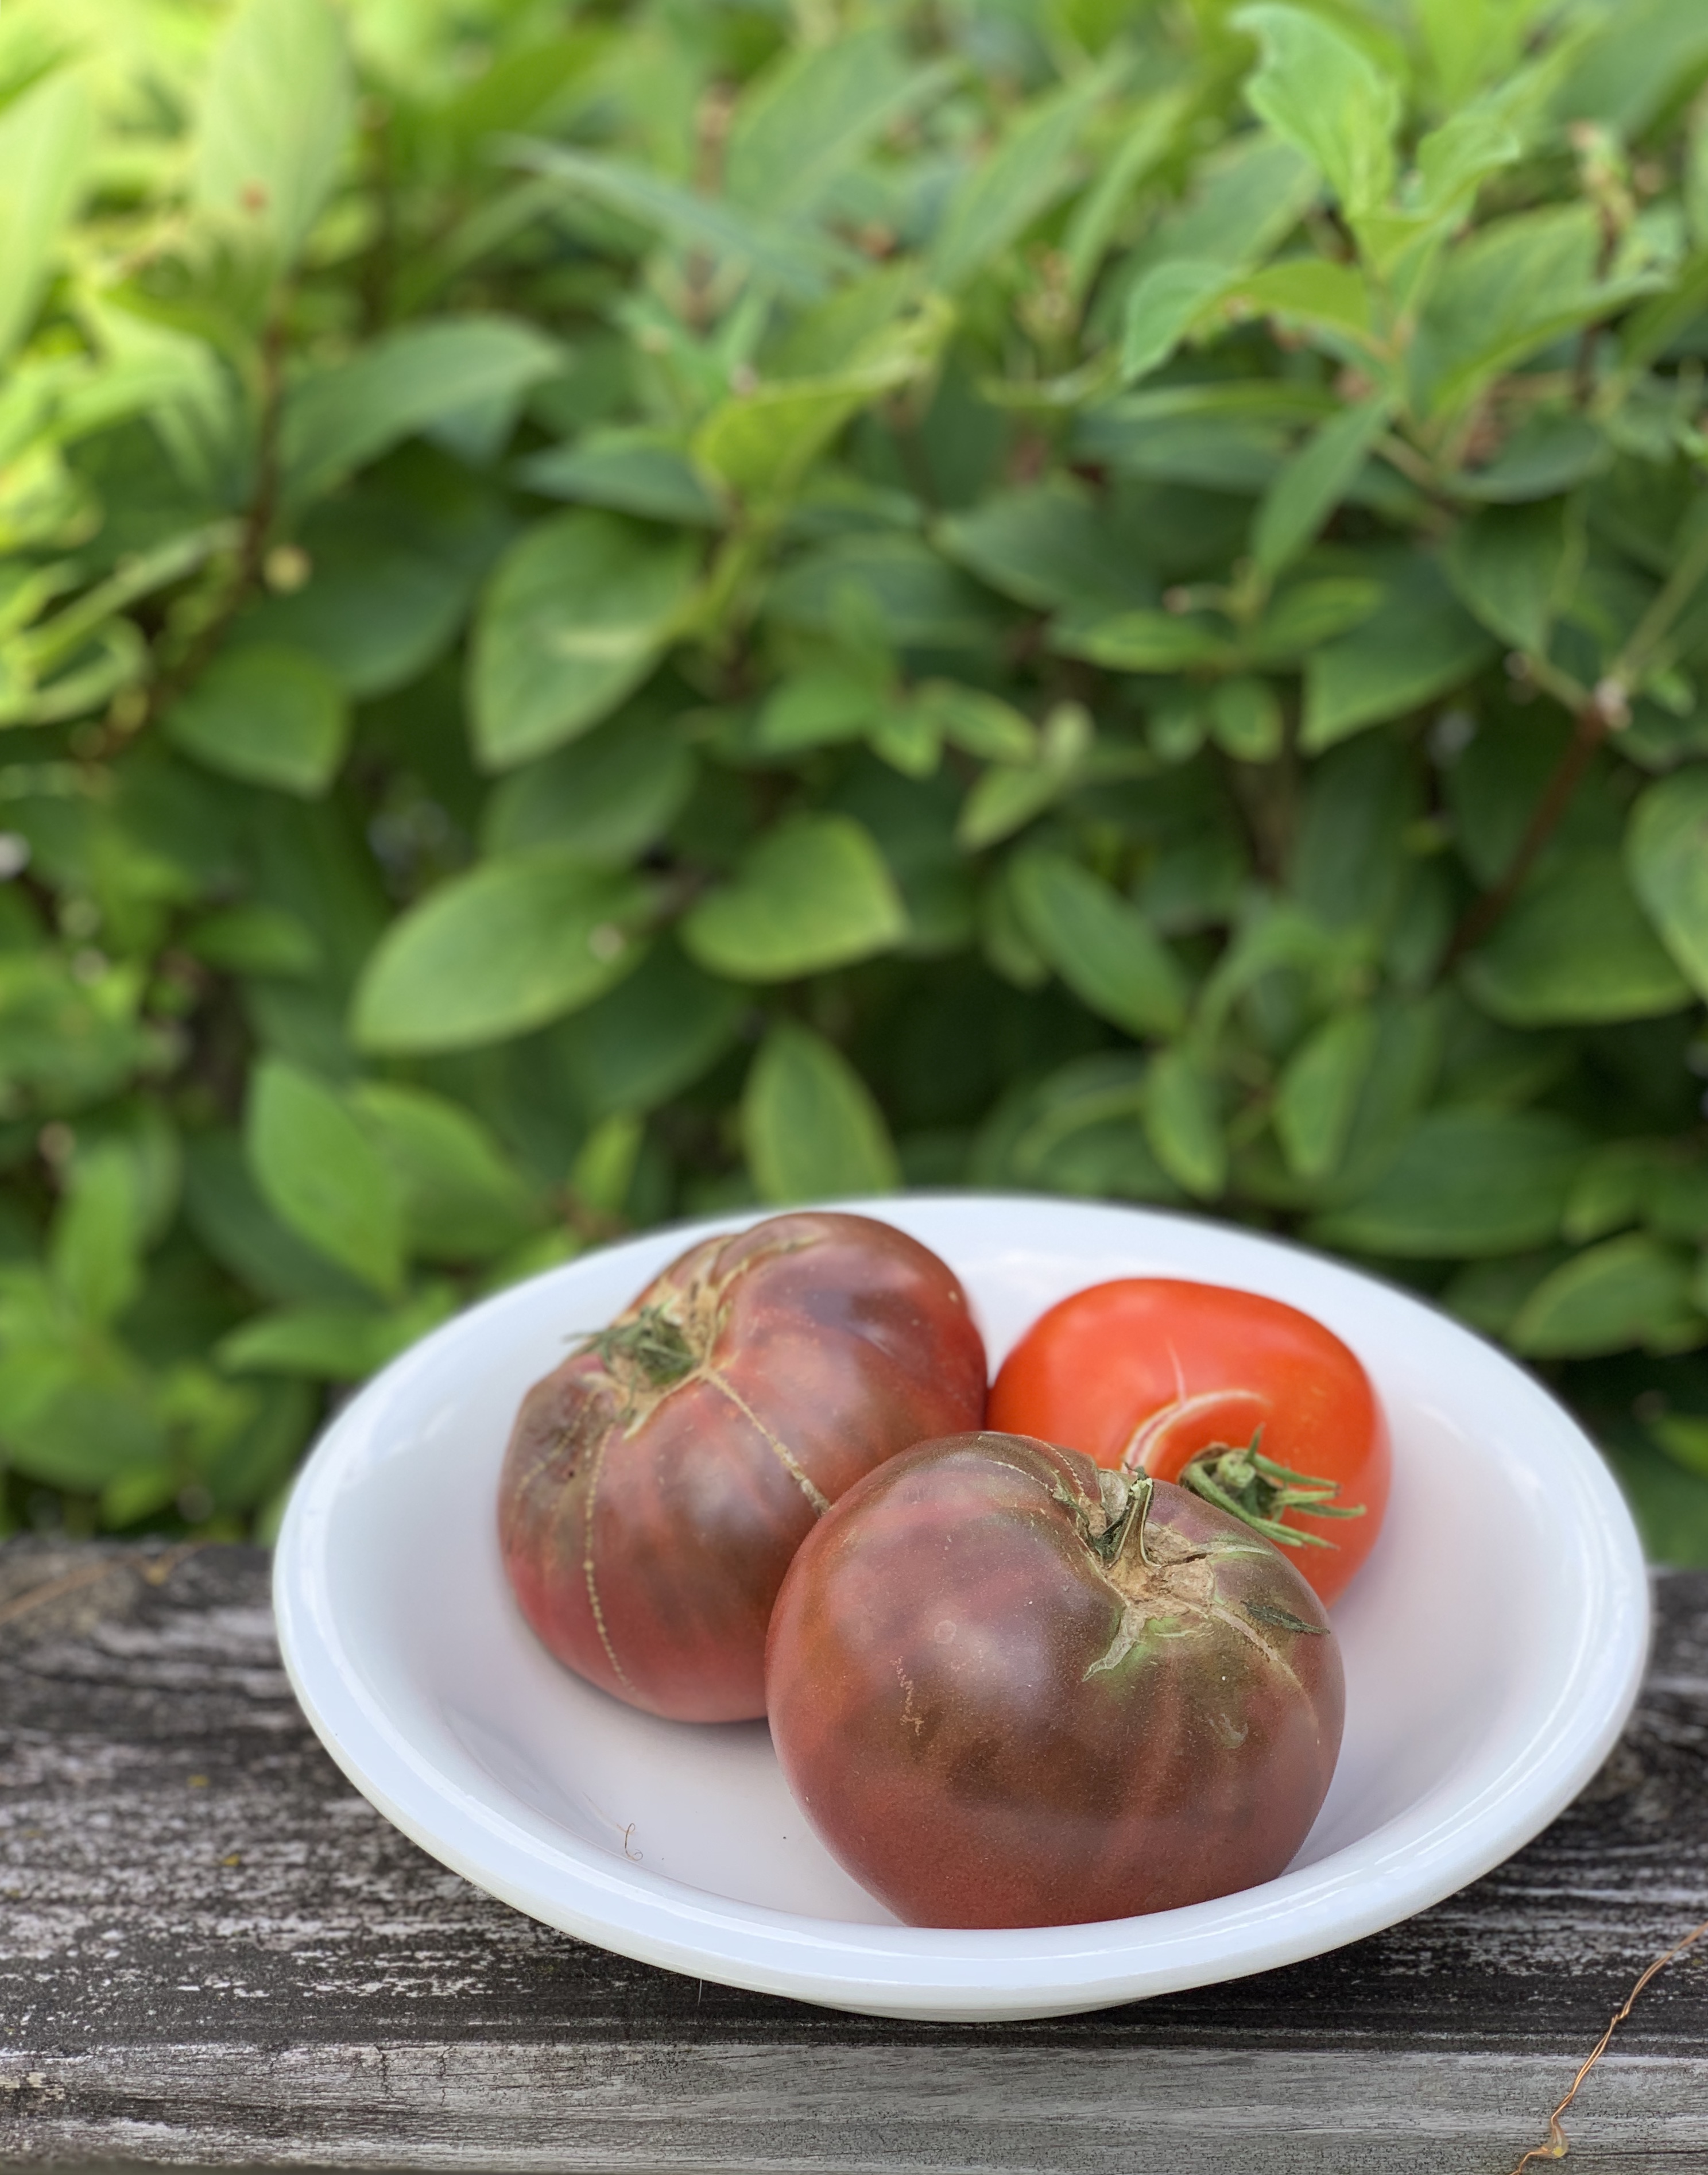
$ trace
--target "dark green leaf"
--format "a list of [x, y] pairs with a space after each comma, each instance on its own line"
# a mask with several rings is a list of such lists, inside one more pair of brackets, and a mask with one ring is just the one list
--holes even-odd
[[1482, 623], [1510, 648], [1545, 657], [1553, 622], [1569, 604], [1582, 561], [1582, 536], [1565, 503], [1555, 500], [1486, 510], [1461, 527], [1446, 556], [1447, 572], [1460, 599]]
[[1357, 1200], [1315, 1225], [1312, 1236], [1322, 1243], [1380, 1255], [1425, 1258], [1497, 1256], [1546, 1244], [1558, 1234], [1583, 1152], [1580, 1136], [1566, 1120], [1542, 1114], [1444, 1109], [1429, 1113], [1413, 1127], [1375, 1183]]
[[1491, 656], [1494, 644], [1450, 594], [1431, 563], [1418, 560], [1395, 582], [1384, 604], [1353, 632], [1318, 651], [1307, 663], [1302, 746], [1313, 754], [1373, 724], [1396, 719], [1462, 684]]
[[1161, 1167], [1191, 1196], [1212, 1200], [1223, 1192], [1227, 1181], [1228, 1153], [1213, 1084], [1190, 1051], [1179, 1047], [1161, 1051], [1153, 1061], [1147, 1078], [1143, 1113], [1146, 1135]]
[[1290, 1168], [1303, 1179], [1316, 1180], [1328, 1176], [1339, 1166], [1375, 1050], [1378, 1032], [1376, 1018], [1366, 1006], [1355, 1006], [1329, 1017], [1301, 1044], [1287, 1064], [1276, 1086], [1275, 1129]]
[[1271, 575], [1278, 572], [1305, 550], [1345, 496], [1388, 421], [1389, 401], [1378, 395], [1351, 405], [1321, 426], [1305, 446], [1278, 474], [1260, 505], [1253, 528], [1253, 552], [1260, 566]]
[[1708, 767], [1684, 770], [1648, 788], [1633, 811], [1626, 842], [1627, 865], [1633, 887], [1671, 954], [1700, 996], [1708, 998]]
[[628, 876], [599, 871], [554, 847], [543, 847], [488, 861], [441, 886], [392, 924], [364, 972], [353, 1003], [353, 1031], [360, 1047], [377, 1052], [442, 1051], [474, 1047], [526, 1032], [590, 1001], [638, 963], [636, 930], [649, 903], [646, 887]]
[[730, 129], [724, 181], [731, 199], [764, 214], [784, 206], [794, 219], [811, 218], [843, 171], [859, 160], [885, 129], [942, 95], [954, 73], [943, 64], [923, 67], [900, 49], [891, 29], [875, 25], [831, 43], [795, 50], [768, 69], [744, 97]]
[[167, 712], [163, 724], [171, 741], [209, 768], [236, 778], [305, 797], [316, 797], [329, 787], [341, 763], [350, 730], [344, 692], [323, 664], [302, 652], [268, 643], [226, 650]]
[[652, 671], [694, 584], [697, 551], [687, 539], [671, 540], [605, 513], [572, 512], [538, 523], [505, 555], [481, 602], [472, 654], [470, 689], [474, 746], [484, 767], [509, 768], [570, 740], [607, 714]]
[[1109, 69], [1091, 69], [1077, 84], [1032, 102], [994, 155], [968, 175], [951, 198], [933, 241], [929, 264], [934, 280], [947, 292], [959, 289], [1013, 241], [1066, 188], [1074, 146], [1093, 108], [1108, 89]]
[[694, 789], [697, 767], [693, 753], [670, 723], [635, 706], [552, 754], [509, 773], [492, 790], [483, 816], [480, 836], [486, 853], [495, 858], [535, 846], [554, 845], [588, 862], [620, 868], [650, 847], [666, 832]]
[[762, 1199], [776, 1203], [887, 1191], [899, 1184], [899, 1167], [884, 1119], [859, 1075], [835, 1047], [806, 1028], [783, 1022], [771, 1030], [751, 1067], [741, 1106], [742, 1132], [748, 1163]]
[[740, 990], [701, 973], [667, 937], [655, 943], [638, 968], [612, 990], [579, 1012], [558, 1033], [563, 1067], [583, 1108], [596, 1118], [623, 1110], [648, 1111], [694, 1084], [723, 1054], [735, 1037], [746, 1002]]
[[1112, 534], [1093, 493], [1068, 476], [1059, 475], [1039, 485], [999, 494], [967, 513], [949, 517], [938, 525], [935, 536], [946, 553], [1006, 596], [1044, 610], [1103, 599], [1112, 609], [1154, 601], [1154, 588]]
[[1691, 1002], [1692, 990], [1642, 914], [1624, 874], [1616, 850], [1578, 852], [1554, 861], [1518, 899], [1488, 939], [1465, 963], [1466, 984], [1488, 1012], [1512, 1025], [1531, 1027], [1646, 1018], [1675, 1011]]
[[1139, 912], [1093, 873], [1060, 854], [1033, 850], [1021, 855], [1012, 871], [1013, 895], [1025, 931], [1043, 957], [1092, 1010], [1138, 1036], [1176, 1032], [1184, 1022], [1187, 987], [1180, 967]]
[[530, 456], [517, 466], [516, 477], [529, 489], [544, 496], [575, 501], [658, 521], [712, 527], [720, 526], [727, 515], [723, 502], [680, 442], [666, 431], [643, 426], [594, 430], [572, 443]]
[[1508, 1337], [1517, 1350], [1534, 1357], [1581, 1357], [1611, 1353], [1653, 1341], [1664, 1349], [1683, 1332], [1694, 1341], [1689, 1303], [1691, 1267], [1689, 1256], [1640, 1234], [1629, 1234], [1591, 1248], [1554, 1270], [1531, 1293], [1510, 1326]]

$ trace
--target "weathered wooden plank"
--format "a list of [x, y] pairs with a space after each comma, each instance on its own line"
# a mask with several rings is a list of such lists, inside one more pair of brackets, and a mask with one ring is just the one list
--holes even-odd
[[[1075, 2169], [1179, 2175], [1244, 2165], [1260, 2145], [1271, 2171], [1497, 2169], [1540, 2134], [1543, 2117], [1638, 1969], [1708, 1909], [1708, 1575], [1663, 1577], [1656, 1657], [1634, 1724], [1597, 1782], [1543, 1837], [1465, 1894], [1376, 1939], [1280, 1973], [1087, 2017], [952, 2028], [854, 2018], [680, 1978], [604, 1954], [516, 1916], [436, 1866], [370, 1811], [312, 1742], [276, 1663], [262, 1557], [232, 1549], [150, 1559], [138, 1550], [58, 1550], [35, 1543], [0, 1549], [0, 2158], [551, 2169]], [[1573, 2134], [1583, 2167], [1708, 2167], [1708, 1957], [1660, 1978], [1574, 2112]]]

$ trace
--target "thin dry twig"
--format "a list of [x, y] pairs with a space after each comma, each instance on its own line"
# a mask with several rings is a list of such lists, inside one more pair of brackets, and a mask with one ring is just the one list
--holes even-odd
[[1520, 2175], [1534, 2161], [1558, 2161], [1566, 2157], [1570, 2147], [1560, 2118], [1572, 2103], [1583, 2083], [1607, 2050], [1619, 2026], [1629, 2015], [1635, 2003], [1656, 1974], [1708, 1934], [1708, 1918], [1651, 1962], [1638, 1978], [1620, 2008], [1613, 2014], [1593, 2050], [1578, 2069], [1570, 2088], [1549, 2117], [1548, 2141], [1526, 2152], [1511, 2173]]

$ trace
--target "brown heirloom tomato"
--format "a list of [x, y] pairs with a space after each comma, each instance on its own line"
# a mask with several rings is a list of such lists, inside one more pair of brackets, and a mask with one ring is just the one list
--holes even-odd
[[767, 1688], [772, 1734], [789, 1783], [822, 1840], [854, 1877], [908, 1923], [949, 1927], [1017, 1927], [1102, 1920], [1181, 1906], [1243, 1889], [1281, 1874], [1305, 1837], [1329, 1785], [1341, 1741], [1344, 1686], [1338, 1647], [1319, 1599], [1281, 1553], [1228, 1515], [1174, 1485], [1100, 1469], [1084, 1456], [1034, 1440], [985, 1432], [919, 1445], [887, 1463], [847, 1494], [801, 1546], [778, 1596], [767, 1643]]
[[560, 1661], [630, 1704], [671, 1718], [719, 1722], [762, 1714], [764, 1641], [774, 1597], [792, 1556], [816, 1520], [849, 1485], [907, 1445], [980, 1421], [987, 1382], [984, 1348], [959, 1282], [944, 1262], [904, 1233], [864, 1216], [802, 1212], [701, 1242], [662, 1273], [617, 1320], [528, 1391], [511, 1438], [500, 1484], [500, 1536], [507, 1574], [529, 1623]]

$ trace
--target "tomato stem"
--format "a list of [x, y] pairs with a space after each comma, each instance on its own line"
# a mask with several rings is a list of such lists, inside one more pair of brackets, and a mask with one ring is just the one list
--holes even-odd
[[680, 1325], [659, 1305], [643, 1305], [632, 1320], [583, 1336], [577, 1345], [577, 1354], [594, 1353], [608, 1369], [626, 1361], [643, 1375], [650, 1386], [660, 1387], [683, 1379], [697, 1364], [696, 1354]]
[[1179, 1475], [1179, 1483], [1234, 1516], [1273, 1542], [1287, 1547], [1336, 1547], [1327, 1538], [1283, 1523], [1288, 1510], [1297, 1509], [1315, 1518], [1364, 1516], [1366, 1505], [1338, 1504], [1339, 1483], [1292, 1470], [1261, 1454], [1261, 1427], [1244, 1449], [1214, 1444], [1189, 1462]]

